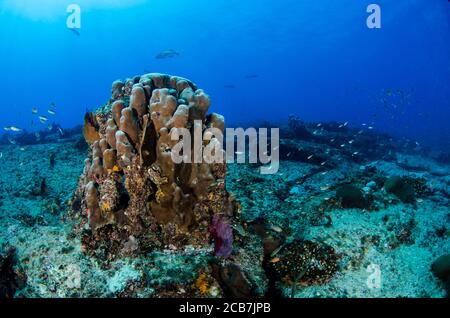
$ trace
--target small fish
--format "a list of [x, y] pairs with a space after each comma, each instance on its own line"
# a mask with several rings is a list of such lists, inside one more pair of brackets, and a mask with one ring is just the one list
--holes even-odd
[[274, 257], [276, 258], [272, 258], [270, 261], [270, 263], [276, 263], [280, 261], [281, 259], [278, 257]]
[[333, 138], [329, 140], [331, 141], [329, 142], [333, 142], [332, 143], [336, 140]]
[[282, 233], [283, 231], [281, 227], [277, 225], [272, 225], [271, 224], [270, 229], [278, 233]]
[[244, 152], [236, 151], [235, 153], [236, 155], [240, 155], [244, 154]]
[[4, 127], [5, 132], [6, 131], [21, 132], [22, 130], [23, 129], [13, 126], [7, 126], [9, 127]]
[[310, 155], [309, 157], [308, 155], [308, 160], [310, 160], [313, 156], [314, 158], [314, 155]]
[[325, 161], [320, 164], [322, 166], [323, 166], [328, 162], [326, 161]]
[[27, 149], [25, 147], [21, 147], [20, 150], [21, 151], [25, 151]]
[[360, 152], [356, 151], [354, 152], [353, 152], [352, 156], [355, 156], [359, 154], [359, 153]]
[[348, 122], [345, 122], [343, 125], [344, 127], [348, 125]]
[[8, 138], [8, 140], [11, 144], [15, 145], [17, 143], [14, 139]]
[[283, 249], [285, 244], [283, 244], [281, 245], [271, 253], [271, 257], [275, 257], [275, 255], [276, 255]]
[[166, 50], [159, 53], [155, 56], [156, 59], [160, 59], [173, 58], [180, 55], [180, 53], [174, 50], [170, 49], [168, 50]]
[[53, 130], [53, 125], [51, 124], [47, 126], [47, 127], [49, 131]]
[[58, 127], [58, 130], [62, 137], [64, 134], [64, 133], [62, 129], [63, 128]]
[[291, 153], [292, 152], [287, 153], [286, 157], [287, 156], [288, 157], [290, 157]]
[[373, 130], [375, 128], [373, 126], [369, 126], [368, 128], [369, 130]]
[[320, 186], [320, 190], [322, 191], [326, 191], [330, 189], [330, 186], [326, 185], [327, 186]]
[[3, 156], [3, 153], [1, 151], [0, 154], [0, 160]]
[[44, 123], [48, 121], [48, 118], [44, 116], [39, 116], [39, 119], [41, 123]]
[[355, 141], [353, 140], [351, 140], [347, 142], [350, 144], [351, 144]]
[[37, 114], [38, 112], [38, 108], [34, 107], [31, 109], [31, 111], [33, 114]]
[[340, 146], [341, 148], [345, 147], [345, 144], [341, 144]]
[[318, 122], [317, 127], [321, 127], [322, 125], [323, 124], [319, 123]]
[[53, 110], [49, 109], [48, 112], [48, 113], [52, 115], [56, 115], [56, 112]]

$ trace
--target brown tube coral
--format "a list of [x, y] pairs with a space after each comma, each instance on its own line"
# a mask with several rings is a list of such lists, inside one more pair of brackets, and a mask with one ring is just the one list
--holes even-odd
[[143, 87], [136, 84], [133, 88], [131, 93], [130, 102], [130, 107], [136, 110], [137, 113], [140, 118], [147, 113], [147, 103], [144, 89]]
[[[174, 163], [171, 154], [178, 142], [171, 139], [170, 130], [184, 128], [190, 130], [196, 127], [202, 131], [208, 128], [224, 129], [224, 118], [218, 114], [207, 115], [211, 103], [208, 95], [188, 79], [156, 73], [149, 73], [123, 81], [115, 81], [112, 86], [112, 98], [108, 104], [93, 113], [86, 114], [84, 131], [86, 139], [90, 145], [90, 154], [85, 163], [86, 167], [81, 178], [78, 193], [84, 193], [82, 208], [87, 212], [90, 229], [84, 235], [83, 242], [90, 242], [88, 246], [95, 246], [98, 241], [116, 242], [112, 245], [117, 249], [123, 248], [129, 237], [134, 237], [140, 248], [172, 245], [182, 247], [186, 245], [201, 246], [209, 246], [211, 237], [207, 227], [215, 214], [230, 217], [235, 207], [224, 185], [225, 163]], [[208, 143], [200, 144], [200, 150], [204, 150]], [[182, 140], [188, 145], [193, 144], [193, 140]], [[194, 126], [194, 119], [199, 121]]]

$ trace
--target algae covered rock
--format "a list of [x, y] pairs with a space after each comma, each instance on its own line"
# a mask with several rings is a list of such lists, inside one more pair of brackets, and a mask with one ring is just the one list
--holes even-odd
[[305, 285], [319, 284], [323, 284], [329, 281], [338, 270], [338, 263], [339, 257], [334, 248], [328, 245], [305, 240], [297, 240], [284, 246], [273, 258], [269, 260], [269, 268], [275, 277], [287, 284], [292, 284], [301, 283]]
[[439, 278], [443, 280], [447, 280], [450, 279], [450, 254], [447, 254], [440, 257], [434, 261], [431, 268], [434, 275]]
[[9, 248], [4, 251], [0, 251], [0, 299], [9, 298], [13, 298], [15, 294], [17, 289], [23, 288], [26, 282], [26, 276], [18, 262], [15, 248]]
[[399, 176], [394, 176], [387, 179], [384, 184], [384, 189], [389, 193], [396, 195], [402, 202], [407, 203], [414, 203], [416, 199], [416, 195], [414, 189], [410, 184], [405, 181], [405, 179]]
[[364, 196], [363, 192], [357, 187], [353, 185], [343, 185], [337, 189], [336, 193], [336, 197], [341, 200], [342, 206], [345, 208], [359, 208], [363, 209], [368, 207], [368, 200]]

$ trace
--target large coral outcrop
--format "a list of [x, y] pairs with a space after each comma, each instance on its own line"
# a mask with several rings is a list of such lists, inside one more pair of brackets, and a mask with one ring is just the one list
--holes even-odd
[[[219, 217], [224, 220], [232, 218], [236, 210], [234, 201], [227, 191], [224, 182], [226, 163], [174, 163], [171, 157], [172, 148], [179, 142], [171, 140], [170, 133], [173, 129], [185, 128], [193, 132], [195, 119], [200, 121], [202, 130], [212, 127], [224, 130], [224, 118], [217, 114], [207, 115], [210, 104], [210, 97], [192, 82], [180, 77], [151, 73], [121, 82], [116, 80], [112, 86], [112, 96], [110, 102], [93, 113], [86, 114], [84, 133], [86, 140], [90, 146], [89, 156], [86, 160], [84, 172], [80, 179], [75, 199], [80, 202], [81, 211], [87, 224], [82, 237], [83, 246], [86, 251], [93, 251], [105, 245], [108, 254], [120, 254], [131, 237], [136, 242], [138, 251], [146, 252], [155, 248], [194, 246], [207, 246], [212, 242], [210, 230], [213, 219]], [[202, 142], [203, 150], [209, 142]]]

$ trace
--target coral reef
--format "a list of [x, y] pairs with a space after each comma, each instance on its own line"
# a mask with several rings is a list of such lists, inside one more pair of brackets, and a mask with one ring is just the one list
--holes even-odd
[[[233, 217], [235, 208], [232, 199], [227, 192], [224, 183], [226, 164], [186, 163], [175, 164], [170, 155], [178, 140], [171, 140], [170, 133], [180, 128], [191, 130], [200, 122], [202, 132], [209, 127], [224, 128], [223, 117], [217, 114], [207, 115], [211, 99], [192, 82], [183, 78], [162, 74], [150, 73], [121, 82], [116, 80], [112, 86], [112, 96], [110, 102], [95, 112], [86, 114], [83, 133], [91, 150], [76, 194], [81, 200], [80, 210], [73, 212], [87, 215], [89, 230], [84, 232], [83, 242], [87, 250], [108, 241], [110, 254], [123, 252], [126, 243], [132, 236], [138, 252], [148, 252], [146, 240], [152, 239], [152, 247], [173, 245], [180, 248], [188, 245], [207, 246], [212, 238], [209, 229], [210, 224], [219, 217], [225, 219]], [[227, 242], [226, 253], [222, 248], [219, 254], [228, 255], [231, 251], [231, 243]], [[217, 240], [224, 239], [213, 234]]]
[[436, 259], [433, 263], [431, 267], [433, 274], [438, 278], [444, 283], [444, 287], [447, 293], [447, 297], [450, 297], [450, 254], [446, 254]]
[[344, 185], [339, 187], [336, 193], [336, 197], [341, 200], [343, 208], [360, 208], [362, 209], [368, 207], [368, 200], [364, 196], [362, 191], [358, 188], [352, 185]]
[[8, 248], [4, 253], [0, 251], [0, 299], [5, 298], [13, 298], [15, 294], [17, 289], [23, 288], [26, 282], [26, 276], [20, 266], [17, 265], [16, 249], [12, 248]]
[[433, 262], [432, 266], [432, 270], [436, 277], [440, 278], [444, 280], [449, 279], [450, 277], [450, 254], [447, 254], [440, 257]]
[[387, 192], [395, 194], [402, 202], [407, 203], [414, 203], [416, 199], [414, 188], [401, 177], [399, 176], [394, 176], [387, 179], [384, 185], [384, 187]]
[[269, 260], [269, 264], [270, 268], [279, 279], [289, 284], [294, 284], [299, 283], [307, 285], [316, 284], [323, 284], [331, 279], [338, 269], [337, 263], [339, 258], [335, 251], [332, 247], [325, 244], [321, 244], [310, 241], [301, 241], [297, 240], [285, 246]]
[[[4, 173], [0, 177], [0, 262], [3, 270], [0, 279], [1, 296], [16, 297], [352, 297], [445, 297], [449, 289], [448, 256], [440, 257], [450, 249], [449, 223], [450, 167], [406, 140], [390, 138], [368, 130], [338, 123], [298, 123], [311, 135], [300, 140], [289, 127], [281, 131], [280, 150], [283, 159], [277, 174], [261, 175], [257, 164], [230, 164], [226, 167], [219, 165], [196, 167], [196, 171], [175, 165], [175, 172], [167, 177], [180, 185], [182, 192], [164, 186], [162, 171], [170, 171], [151, 149], [156, 149], [164, 142], [154, 128], [143, 130], [145, 117], [151, 121], [149, 92], [166, 87], [168, 92], [160, 92], [152, 110], [161, 114], [157, 123], [174, 128], [189, 126], [193, 118], [202, 118], [202, 126], [213, 126], [223, 130], [223, 116], [191, 110], [188, 100], [196, 91], [187, 81], [177, 84], [176, 92], [191, 87], [181, 96], [159, 79], [150, 81], [143, 87], [148, 112], [140, 118], [143, 98], [139, 83], [144, 76], [116, 82], [109, 102], [87, 118], [89, 144], [84, 140], [82, 127], [63, 134], [50, 130], [38, 143], [31, 133], [18, 134], [17, 145], [0, 138], [0, 161]], [[194, 210], [208, 216], [205, 223], [193, 222], [185, 233], [175, 208], [185, 200], [189, 188]], [[393, 176], [397, 176], [414, 190], [414, 203], [405, 203], [393, 192], [387, 192], [384, 185]], [[215, 181], [199, 180], [194, 184], [211, 184], [207, 192], [202, 194], [201, 187], [185, 187], [190, 176], [206, 170], [210, 167]], [[373, 264], [382, 266], [382, 288], [367, 288], [368, 268]], [[359, 203], [362, 196], [368, 205], [344, 204], [344, 195], [336, 195], [343, 186], [351, 186]], [[174, 205], [163, 214], [164, 191], [172, 194]], [[133, 112], [126, 115], [132, 120], [121, 125], [122, 111], [130, 106], [133, 94]], [[177, 110], [169, 117], [174, 105], [171, 96], [176, 99]], [[136, 140], [133, 132], [136, 122], [139, 129]], [[161, 189], [160, 193], [152, 180], [157, 180]], [[163, 139], [168, 131], [161, 126]], [[98, 139], [90, 127], [98, 129]], [[153, 217], [153, 206], [160, 213]], [[150, 168], [157, 165], [162, 168], [156, 171]], [[84, 162], [89, 147], [89, 159]], [[140, 162], [152, 162], [150, 167]], [[165, 215], [168, 223], [160, 221]]]

